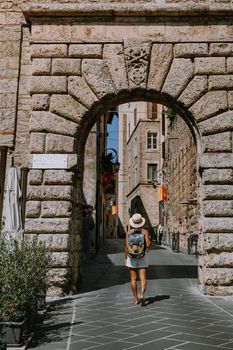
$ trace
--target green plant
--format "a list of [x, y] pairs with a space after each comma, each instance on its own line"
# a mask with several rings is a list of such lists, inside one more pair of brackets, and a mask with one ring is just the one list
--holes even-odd
[[0, 234], [1, 232], [1, 231], [4, 225], [4, 219], [2, 219], [4, 218], [0, 219]]
[[2, 342], [2, 338], [4, 334], [3, 328], [3, 324], [0, 324], [0, 350], [5, 350], [6, 349], [6, 345], [3, 343]]
[[165, 107], [164, 110], [165, 115], [170, 121], [174, 120], [175, 116], [176, 118], [176, 114], [175, 112], [172, 108], [168, 107]]
[[0, 237], [0, 300], [0, 320], [8, 321], [9, 320], [15, 320], [25, 316], [29, 316], [35, 312], [37, 303], [37, 296], [40, 292], [42, 288], [46, 290], [47, 282], [47, 271], [50, 260], [50, 255], [44, 245], [35, 241], [29, 242], [24, 241], [20, 242], [15, 240], [9, 241], [2, 235]]

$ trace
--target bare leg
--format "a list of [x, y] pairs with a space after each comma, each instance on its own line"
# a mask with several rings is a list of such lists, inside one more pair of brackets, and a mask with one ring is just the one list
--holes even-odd
[[145, 304], [145, 294], [147, 283], [147, 278], [146, 274], [147, 272], [147, 268], [142, 268], [140, 269], [139, 270], [139, 274], [141, 290], [141, 305], [144, 306]]
[[130, 274], [131, 285], [131, 289], [133, 294], [134, 300], [134, 304], [138, 304], [139, 303], [137, 293], [137, 269], [129, 268]]

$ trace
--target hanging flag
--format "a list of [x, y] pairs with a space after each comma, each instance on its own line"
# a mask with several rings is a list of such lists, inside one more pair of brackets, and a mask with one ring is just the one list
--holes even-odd
[[164, 185], [159, 185], [157, 188], [157, 194], [159, 203], [160, 201], [164, 201], [164, 202], [168, 201], [167, 189], [166, 188]]
[[166, 202], [168, 199], [166, 187], [163, 185], [162, 188], [162, 200]]
[[112, 207], [112, 215], [114, 215], [118, 214], [118, 206], [114, 205]]
[[102, 184], [103, 188], [105, 188], [110, 182], [114, 174], [113, 172], [108, 172], [104, 174]]
[[158, 201], [159, 203], [162, 199], [162, 187], [160, 184], [157, 188], [157, 193]]

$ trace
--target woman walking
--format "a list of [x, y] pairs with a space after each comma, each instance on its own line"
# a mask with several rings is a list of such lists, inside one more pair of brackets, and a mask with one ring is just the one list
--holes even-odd
[[[143, 228], [145, 220], [140, 213], [135, 213], [129, 220], [129, 224], [131, 228], [127, 233], [126, 236], [125, 255], [126, 265], [129, 269], [130, 275], [131, 287], [133, 295], [133, 304], [141, 304], [141, 306], [145, 306], [145, 294], [147, 283], [147, 270], [148, 266], [147, 253], [151, 245], [151, 238], [148, 231]], [[141, 296], [142, 297], [138, 298], [137, 285], [137, 275], [139, 274], [140, 283], [141, 291]]]

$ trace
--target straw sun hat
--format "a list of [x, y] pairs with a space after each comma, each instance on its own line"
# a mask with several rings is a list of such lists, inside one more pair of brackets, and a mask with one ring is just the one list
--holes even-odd
[[132, 228], [139, 228], [143, 226], [144, 226], [145, 222], [145, 220], [142, 216], [141, 214], [137, 213], [135, 214], [129, 219], [129, 223]]

